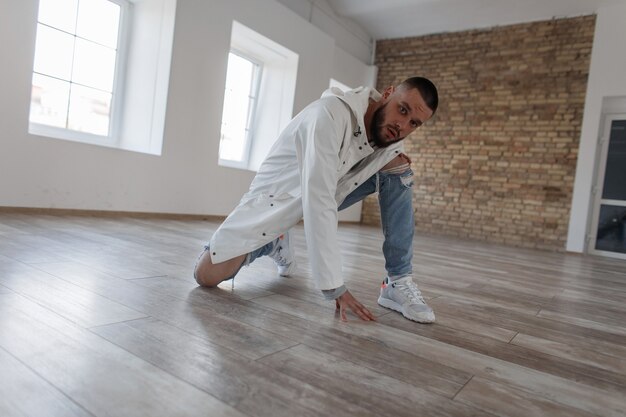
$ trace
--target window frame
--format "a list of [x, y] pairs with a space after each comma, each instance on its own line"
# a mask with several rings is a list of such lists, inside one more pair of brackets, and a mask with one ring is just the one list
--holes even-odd
[[[125, 72], [128, 56], [128, 38], [130, 31], [132, 4], [130, 0], [106, 0], [120, 6], [120, 12], [115, 64], [113, 79], [112, 96], [109, 120], [109, 129], [107, 135], [101, 135], [48, 125], [30, 121], [30, 110], [28, 133], [45, 137], [105, 146], [116, 147], [119, 142], [122, 123], [125, 76]], [[37, 19], [37, 25], [42, 24], [56, 30], [61, 29], [44, 24]], [[31, 79], [36, 73], [33, 65], [31, 72]], [[77, 38], [76, 34], [72, 35]], [[39, 74], [45, 76], [49, 75]]]
[[[236, 48], [231, 47], [228, 52], [228, 55], [233, 54], [252, 63], [255, 67], [252, 78], [249, 96], [251, 100], [251, 104], [248, 109], [248, 113], [246, 121], [243, 157], [241, 161], [237, 161], [226, 159], [222, 159], [220, 156], [221, 140], [222, 136], [221, 127], [222, 123], [220, 121], [220, 144], [218, 148], [218, 164], [222, 166], [233, 168], [246, 169], [249, 165], [251, 149], [254, 138], [253, 128], [257, 112], [257, 104], [258, 104], [263, 72], [264, 62]], [[224, 92], [226, 96], [226, 85]], [[222, 120], [224, 116], [222, 113]]]

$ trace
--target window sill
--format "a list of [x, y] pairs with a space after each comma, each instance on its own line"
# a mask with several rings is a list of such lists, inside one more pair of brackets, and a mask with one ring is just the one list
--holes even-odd
[[257, 171], [251, 168], [250, 168], [246, 162], [232, 161], [234, 160], [219, 159], [218, 161], [218, 165], [222, 167], [223, 167], [231, 168], [255, 172]]
[[161, 156], [160, 152], [155, 152], [149, 149], [127, 146], [123, 145], [119, 139], [111, 136], [105, 136], [76, 131], [31, 123], [29, 127], [28, 133], [34, 136], [38, 136], [42, 139], [55, 139], [110, 148], [147, 154]]

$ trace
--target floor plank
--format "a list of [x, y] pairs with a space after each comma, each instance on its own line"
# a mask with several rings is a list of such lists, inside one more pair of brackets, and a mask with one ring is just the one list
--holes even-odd
[[623, 323], [618, 320], [618, 318], [612, 318], [609, 323], [603, 321], [603, 319], [593, 314], [587, 314], [583, 312], [559, 311], [543, 309], [537, 313], [537, 317], [546, 318], [555, 321], [576, 325], [582, 327], [620, 336], [622, 337], [626, 336], [626, 328]]
[[158, 416], [194, 416], [204, 412], [207, 407], [221, 415], [236, 416], [243, 415], [224, 403], [102, 339], [94, 334], [75, 325], [18, 295], [0, 295], [0, 346], [23, 363], [47, 380], [84, 409], [95, 415]]
[[[260, 304], [307, 321], [311, 320], [318, 324], [326, 324], [335, 328], [340, 332], [334, 335], [340, 340], [347, 337], [343, 334], [349, 335], [352, 343], [357, 342], [358, 346], [345, 351], [341, 346], [324, 347], [324, 343], [316, 341], [325, 334], [320, 334], [312, 340], [307, 336], [300, 338], [301, 343], [311, 346], [367, 366], [383, 374], [391, 375], [408, 383], [419, 383], [424, 388], [445, 396], [452, 397], [465, 382], [469, 379], [467, 374], [455, 371], [441, 364], [435, 364], [413, 355], [400, 351], [394, 352], [394, 360], [391, 364], [387, 356], [380, 351], [380, 347], [388, 347], [384, 337], [376, 333], [376, 329], [381, 327], [371, 323], [360, 323], [356, 317], [352, 317], [353, 324], [349, 327], [339, 320], [333, 306], [325, 310], [313, 304], [300, 302], [291, 300], [281, 295], [275, 295], [251, 300], [256, 304]], [[410, 371], [414, 369], [420, 369], [419, 375]], [[309, 332], [313, 331], [309, 325]]]
[[561, 404], [556, 403], [542, 398], [538, 398], [521, 390], [510, 387], [504, 384], [496, 383], [482, 377], [474, 377], [460, 392], [454, 399], [459, 402], [474, 406], [483, 410], [494, 413], [502, 417], [542, 417], [546, 416], [555, 417], [590, 417], [595, 415]]
[[370, 411], [330, 393], [301, 382], [269, 367], [155, 319], [145, 319], [130, 322], [98, 327], [91, 330], [103, 337], [164, 370], [188, 382], [248, 415], [265, 416], [338, 416], [373, 415]]
[[237, 351], [250, 358], [255, 359], [296, 344], [297, 342], [232, 319], [226, 315], [218, 315], [210, 308], [192, 306], [186, 299], [180, 299], [168, 294], [149, 291], [131, 281], [111, 276], [76, 263], [54, 263], [37, 265], [41, 269], [70, 283], [88, 288], [94, 293], [139, 312], [146, 316], [151, 316], [203, 337], [220, 345]]
[[529, 349], [535, 350], [556, 356], [565, 358], [582, 363], [621, 374], [626, 374], [626, 356], [617, 356], [608, 355], [596, 349], [590, 349], [564, 343], [556, 342], [532, 336], [519, 333], [513, 339], [511, 343], [519, 346], [523, 346]]
[[0, 378], [0, 416], [7, 417], [47, 416], [54, 417], [85, 417], [93, 415], [81, 407], [32, 370], [0, 347], [0, 368], [2, 372], [2, 378]]
[[602, 329], [596, 329], [535, 316], [526, 315], [511, 311], [504, 306], [487, 306], [474, 302], [443, 296], [432, 301], [431, 304], [437, 311], [458, 317], [462, 317], [488, 325], [495, 326], [559, 342], [588, 346], [595, 348], [599, 347], [606, 353], [621, 356], [626, 345], [626, 336], [606, 331]]
[[[377, 336], [375, 331], [364, 330], [372, 327], [353, 318], [352, 326], [346, 326], [335, 313], [334, 307], [328, 305], [324, 308], [314, 303], [306, 303], [278, 295], [271, 297], [282, 297], [283, 303], [278, 303], [279, 309], [266, 308], [262, 304], [266, 297], [247, 301], [236, 298], [230, 291], [195, 289], [188, 294], [187, 300], [197, 308], [210, 310], [219, 315], [227, 315], [232, 319], [284, 337], [301, 344], [305, 344], [353, 361], [364, 364], [382, 373], [392, 375], [409, 383], [420, 380], [424, 389], [452, 397], [469, 378], [468, 374], [454, 370], [442, 364], [431, 363], [413, 355], [400, 351], [394, 353], [395, 360], [391, 364], [388, 360], [388, 355], [383, 348], [387, 346], [385, 340]], [[417, 368], [421, 369], [419, 375], [412, 371]]]
[[[484, 412], [457, 404], [448, 399], [428, 392], [385, 375], [380, 374], [369, 369], [302, 345], [300, 345], [263, 358], [261, 361], [293, 377], [310, 383], [330, 392], [334, 392], [351, 402], [361, 404], [379, 415], [410, 416], [415, 416], [418, 409], [418, 414], [432, 416], [488, 416]], [[379, 400], [384, 397], [386, 401]]]
[[17, 239], [3, 239], [0, 242], [0, 254], [8, 258], [25, 263], [29, 263], [50, 262], [67, 260], [67, 258], [50, 251], [46, 248], [41, 246], [29, 245], [22, 243]]
[[618, 393], [626, 390], [626, 375], [609, 367], [601, 368], [587, 362], [568, 357], [568, 355], [555, 355], [544, 350], [530, 348], [523, 344], [508, 344], [503, 342], [440, 326], [414, 326], [398, 315], [389, 315], [380, 319], [384, 324], [416, 334], [470, 351], [485, 354], [505, 361], [565, 378], [574, 380]]
[[0, 266], [0, 284], [14, 292], [34, 301], [47, 308], [51, 311], [85, 327], [95, 326], [146, 317], [146, 315], [106, 298], [93, 293], [89, 288], [80, 287], [27, 265], [16, 263], [10, 266], [6, 265]]

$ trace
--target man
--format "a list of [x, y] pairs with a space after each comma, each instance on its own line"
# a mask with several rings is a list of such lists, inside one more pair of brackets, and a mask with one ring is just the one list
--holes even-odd
[[371, 88], [360, 88], [343, 93], [337, 89], [330, 89], [296, 116], [283, 131], [269, 153], [240, 203], [214, 234], [198, 261], [193, 275], [201, 286], [211, 287], [234, 277], [242, 266], [248, 265], [259, 256], [267, 255], [273, 258], [282, 277], [293, 273], [295, 265], [289, 230], [303, 218], [308, 252], [314, 279], [326, 298], [334, 299], [344, 321], [348, 309], [364, 320], [375, 320], [374, 316], [346, 288], [343, 281], [337, 236], [338, 212], [373, 193], [378, 191], [384, 237], [383, 251], [388, 276], [384, 279], [378, 304], [401, 312], [406, 318], [423, 323], [433, 322], [435, 318], [412, 279], [412, 243], [414, 228], [412, 204], [412, 173], [409, 159], [402, 152], [401, 141], [433, 116], [438, 104], [438, 93], [431, 81], [421, 77], [412, 77], [395, 87], [390, 86], [381, 94]]

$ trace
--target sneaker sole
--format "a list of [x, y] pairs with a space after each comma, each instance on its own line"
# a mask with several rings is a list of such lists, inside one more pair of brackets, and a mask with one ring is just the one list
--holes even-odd
[[385, 298], [379, 297], [378, 304], [386, 308], [393, 310], [402, 314], [405, 318], [418, 323], [427, 324], [432, 323], [436, 320], [433, 313], [424, 313], [424, 315], [419, 315], [419, 312], [417, 317], [410, 317], [405, 314], [403, 310], [401, 305], [392, 300]]

